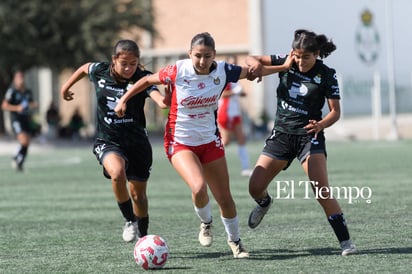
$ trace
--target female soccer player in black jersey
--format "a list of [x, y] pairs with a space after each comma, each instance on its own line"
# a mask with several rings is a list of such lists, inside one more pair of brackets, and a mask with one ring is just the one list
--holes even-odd
[[[249, 182], [249, 193], [258, 204], [250, 214], [248, 223], [251, 228], [257, 227], [269, 209], [273, 201], [267, 190], [268, 185], [281, 170], [286, 170], [295, 157], [299, 160], [313, 187], [322, 191], [317, 198], [325, 213], [340, 243], [342, 250], [342, 255], [348, 255], [357, 252], [351, 240], [342, 211], [336, 199], [330, 195], [326, 163], [326, 155], [324, 129], [334, 124], [340, 118], [340, 95], [335, 70], [326, 66], [321, 60], [326, 57], [337, 48], [325, 35], [318, 35], [313, 32], [305, 30], [295, 30], [291, 54], [294, 61], [289, 69], [279, 73], [280, 81], [277, 90], [277, 109], [274, 126], [272, 133], [267, 139], [262, 152], [257, 161]], [[287, 56], [271, 55], [248, 57], [246, 61], [256, 76], [260, 76], [260, 72], [263, 65], [278, 65], [284, 63]], [[322, 117], [322, 109], [326, 99], [330, 111]]]
[[[147, 135], [144, 111], [145, 99], [149, 96], [162, 108], [166, 108], [164, 98], [155, 86], [151, 86], [128, 102], [129, 107], [123, 118], [116, 117], [114, 109], [120, 97], [136, 82], [141, 78], [152, 73], [143, 69], [139, 64], [140, 52], [136, 42], [129, 40], [119, 40], [114, 48], [111, 63], [103, 62], [87, 63], [78, 68], [61, 89], [61, 94], [66, 101], [73, 100], [73, 93], [70, 89], [76, 82], [87, 75], [95, 87], [97, 99], [97, 135], [93, 151], [102, 167], [105, 177], [111, 179], [113, 192], [126, 222], [123, 231], [123, 239], [128, 243], [147, 234], [149, 221], [148, 212], [148, 201], [146, 193], [146, 188], [152, 165], [152, 148]], [[130, 196], [127, 186], [127, 180], [129, 184]]]
[[13, 82], [7, 91], [2, 103], [2, 110], [10, 111], [11, 117], [11, 122], [13, 133], [15, 134], [20, 146], [16, 154], [13, 158], [12, 163], [13, 167], [18, 171], [23, 171], [23, 165], [26, 158], [32, 135], [34, 134], [32, 127], [31, 129], [32, 110], [38, 106], [37, 102], [34, 99], [31, 90], [26, 88], [25, 83], [24, 75], [23, 71], [18, 70], [14, 74]]

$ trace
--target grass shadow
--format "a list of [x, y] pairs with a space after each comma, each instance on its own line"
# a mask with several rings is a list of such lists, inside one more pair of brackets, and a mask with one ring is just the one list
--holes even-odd
[[[300, 257], [315, 256], [332, 256], [341, 255], [341, 251], [336, 248], [314, 248], [312, 249], [293, 250], [289, 249], [266, 249], [254, 250], [249, 259], [254, 260], [283, 260], [292, 259]], [[403, 248], [393, 248], [363, 249], [358, 251], [357, 255], [368, 254], [412, 254], [412, 247], [407, 247]]]
[[365, 249], [359, 250], [358, 254], [412, 254], [412, 247], [406, 247], [402, 248], [385, 248], [369, 249]]
[[312, 249], [293, 250], [289, 249], [266, 249], [254, 250], [249, 259], [254, 260], [284, 260], [298, 258], [298, 257], [317, 256], [334, 255], [332, 256], [340, 255], [340, 250], [333, 248], [316, 248]]
[[173, 257], [171, 258], [186, 259], [188, 258], [193, 259], [215, 259], [225, 257], [231, 255], [229, 252], [175, 252], [169, 256]]
[[161, 267], [163, 268], [155, 269], [151, 269], [151, 271], [156, 270], [154, 271], [170, 270], [189, 270], [194, 268], [192, 267]]

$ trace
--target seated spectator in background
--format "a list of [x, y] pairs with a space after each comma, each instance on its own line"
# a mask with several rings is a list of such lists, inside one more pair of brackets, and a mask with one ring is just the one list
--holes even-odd
[[85, 126], [83, 119], [78, 108], [77, 107], [73, 114], [69, 123], [69, 128], [72, 140], [79, 140], [81, 136], [80, 135], [80, 129]]
[[48, 126], [47, 139], [54, 139], [56, 138], [60, 120], [60, 116], [56, 106], [55, 105], [53, 101], [52, 101], [46, 113], [46, 119]]

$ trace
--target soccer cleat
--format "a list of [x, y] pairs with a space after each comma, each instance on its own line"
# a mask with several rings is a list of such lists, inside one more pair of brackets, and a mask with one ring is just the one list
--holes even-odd
[[13, 169], [14, 169], [19, 172], [22, 172], [23, 171], [23, 167], [21, 163], [17, 163], [19, 162], [17, 160], [13, 158], [11, 165]]
[[228, 245], [229, 245], [232, 251], [234, 259], [235, 258], [248, 258], [249, 256], [249, 254], [243, 246], [241, 240], [239, 239], [240, 240], [236, 242], [232, 241], [228, 241]]
[[211, 246], [213, 239], [212, 228], [212, 224], [210, 223], [202, 223], [200, 224], [199, 241], [202, 246]]
[[345, 240], [347, 241], [343, 241], [340, 243], [342, 251], [341, 255], [344, 256], [345, 256], [357, 253], [357, 250], [355, 246], [352, 242], [351, 240]]
[[270, 208], [273, 202], [273, 199], [269, 194], [270, 202], [266, 207], [262, 207], [259, 205], [256, 206], [249, 215], [248, 224], [250, 228], [256, 228], [260, 223], [263, 218]]
[[130, 222], [126, 222], [123, 229], [123, 234], [122, 234], [124, 242], [131, 242], [135, 240], [136, 239], [137, 231], [138, 227], [137, 222], [133, 222], [129, 221]]

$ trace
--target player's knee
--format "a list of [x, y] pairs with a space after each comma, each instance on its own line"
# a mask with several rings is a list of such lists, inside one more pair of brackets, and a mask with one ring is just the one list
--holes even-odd
[[206, 187], [202, 187], [200, 188], [196, 188], [192, 189], [192, 198], [195, 202], [200, 203], [202, 203], [209, 200], [208, 193], [207, 194], [207, 189]]
[[[133, 183], [130, 183], [129, 187], [130, 193], [130, 194], [134, 200], [147, 200], [146, 189], [143, 185], [140, 187]], [[141, 184], [143, 184], [142, 182]]]
[[145, 192], [140, 192], [136, 191], [132, 192], [132, 190], [130, 194], [132, 199], [132, 200], [138, 203], [139, 204], [145, 204], [147, 201], [147, 196]]
[[113, 169], [106, 170], [107, 172], [110, 176], [113, 182], [118, 183], [125, 183], [126, 181], [126, 179], [125, 170], [121, 168], [117, 169], [115, 169], [111, 168]]

